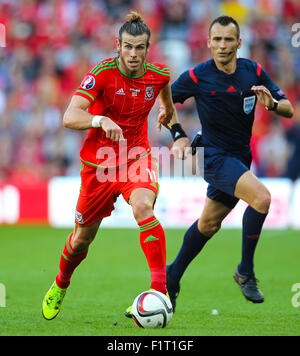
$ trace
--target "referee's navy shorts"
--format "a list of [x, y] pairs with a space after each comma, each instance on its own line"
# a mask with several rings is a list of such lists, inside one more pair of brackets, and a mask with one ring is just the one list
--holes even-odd
[[237, 181], [244, 173], [250, 169], [252, 158], [251, 150], [245, 154], [234, 156], [219, 148], [213, 147], [204, 147], [204, 178], [209, 184], [207, 190], [207, 197], [211, 199], [222, 203], [231, 209], [233, 209], [237, 203], [239, 199], [234, 197], [234, 193]]

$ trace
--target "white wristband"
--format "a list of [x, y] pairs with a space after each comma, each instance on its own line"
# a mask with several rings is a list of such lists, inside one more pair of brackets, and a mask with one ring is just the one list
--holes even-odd
[[92, 122], [92, 127], [95, 128], [101, 127], [101, 120], [105, 117], [103, 116], [97, 115], [93, 117]]

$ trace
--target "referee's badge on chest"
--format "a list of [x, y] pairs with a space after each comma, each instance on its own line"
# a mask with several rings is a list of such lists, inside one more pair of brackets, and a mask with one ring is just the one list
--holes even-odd
[[256, 95], [255, 95], [248, 97], [244, 97], [243, 104], [243, 109], [244, 111], [247, 115], [251, 113], [255, 105], [256, 99]]

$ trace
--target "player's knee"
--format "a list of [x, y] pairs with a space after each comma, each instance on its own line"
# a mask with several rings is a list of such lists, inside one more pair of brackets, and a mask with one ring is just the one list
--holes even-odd
[[144, 220], [152, 216], [153, 214], [153, 204], [151, 200], [145, 199], [146, 200], [142, 200], [136, 201], [132, 207], [133, 209], [133, 213], [136, 220], [137, 221], [139, 222]]
[[219, 221], [215, 220], [208, 220], [202, 221], [200, 220], [198, 224], [198, 228], [201, 233], [207, 237], [211, 237], [218, 232], [221, 227], [221, 223]]
[[73, 236], [71, 243], [72, 248], [77, 251], [84, 250], [88, 248], [91, 243], [94, 239], [94, 235], [90, 234], [82, 233], [77, 231]]
[[269, 209], [271, 202], [271, 196], [270, 192], [266, 189], [264, 191], [257, 195], [257, 196], [254, 200], [252, 206], [254, 209], [262, 213], [266, 213], [270, 210]]

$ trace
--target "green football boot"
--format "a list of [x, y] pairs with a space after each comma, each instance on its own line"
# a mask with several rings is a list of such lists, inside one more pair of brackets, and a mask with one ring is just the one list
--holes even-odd
[[54, 282], [45, 296], [43, 300], [42, 308], [42, 312], [43, 316], [46, 320], [51, 320], [55, 318], [59, 312], [61, 308], [63, 299], [66, 293], [66, 289], [62, 289], [57, 286], [56, 282]]

